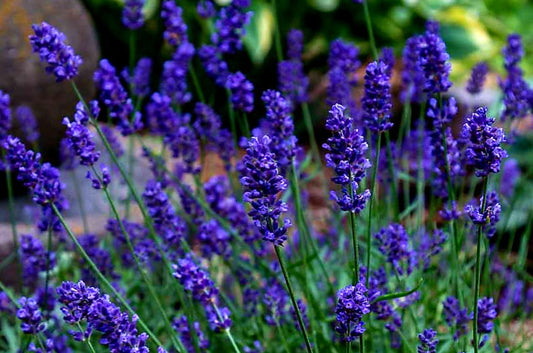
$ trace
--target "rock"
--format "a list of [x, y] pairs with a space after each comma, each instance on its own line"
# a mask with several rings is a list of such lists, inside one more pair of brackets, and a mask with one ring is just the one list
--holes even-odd
[[64, 130], [61, 123], [63, 116], [72, 115], [77, 99], [69, 82], [56, 83], [54, 77], [45, 73], [45, 65], [39, 61], [39, 57], [32, 52], [28, 37], [32, 32], [31, 24], [46, 21], [65, 33], [68, 42], [83, 59], [83, 63], [75, 81], [84, 96], [90, 98], [95, 94], [92, 76], [100, 56], [96, 35], [91, 19], [79, 0], [1, 0], [0, 5], [0, 74], [0, 89], [10, 94], [13, 108], [22, 104], [30, 106], [36, 115], [41, 133], [40, 146], [46, 160], [56, 160], [58, 146]]

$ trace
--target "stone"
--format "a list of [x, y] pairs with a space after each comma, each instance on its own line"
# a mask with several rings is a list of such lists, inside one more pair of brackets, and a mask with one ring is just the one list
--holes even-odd
[[85, 98], [93, 97], [95, 90], [92, 77], [100, 56], [97, 38], [92, 21], [80, 1], [74, 0], [0, 0], [0, 76], [0, 89], [10, 94], [13, 109], [22, 104], [30, 106], [37, 118], [41, 135], [39, 144], [45, 160], [57, 162], [57, 150], [64, 131], [61, 121], [64, 116], [73, 114], [77, 98], [69, 82], [56, 83], [54, 77], [45, 73], [45, 65], [39, 61], [38, 55], [34, 54], [29, 43], [28, 36], [33, 33], [31, 24], [46, 21], [65, 33], [68, 42], [83, 59], [78, 76], [75, 81]]

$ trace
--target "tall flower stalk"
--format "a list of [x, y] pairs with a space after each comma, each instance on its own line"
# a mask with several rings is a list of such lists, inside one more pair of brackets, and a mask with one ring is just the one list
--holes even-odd
[[[501, 144], [506, 141], [503, 129], [493, 126], [495, 120], [487, 116], [487, 107], [479, 107], [468, 117], [463, 126], [461, 136], [466, 142], [466, 146], [465, 155], [467, 163], [473, 167], [476, 176], [482, 178], [482, 186], [481, 207], [477, 209], [470, 205], [465, 206], [465, 210], [469, 215], [473, 223], [477, 225], [476, 254], [476, 261], [474, 281], [474, 306], [473, 339], [474, 351], [477, 353], [479, 349], [478, 336], [478, 301], [481, 282], [481, 241], [483, 233], [486, 228], [487, 223], [495, 223], [499, 217], [500, 204], [492, 205], [487, 209], [487, 200], [488, 178], [490, 174], [499, 172], [502, 159], [507, 157], [507, 152], [501, 148]], [[490, 231], [487, 235], [491, 235]]]

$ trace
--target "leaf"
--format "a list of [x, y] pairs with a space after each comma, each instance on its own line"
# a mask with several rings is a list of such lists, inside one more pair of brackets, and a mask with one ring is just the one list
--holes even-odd
[[387, 294], [380, 296], [373, 301], [372, 303], [376, 303], [376, 302], [389, 300], [408, 296], [418, 290], [418, 289], [421, 285], [423, 283], [423, 279], [420, 279], [416, 286], [412, 289], [408, 291], [393, 293]]
[[249, 54], [251, 59], [254, 64], [261, 64], [264, 60], [269, 51], [272, 46], [275, 22], [273, 13], [270, 5], [264, 2], [252, 2], [251, 10], [254, 12], [250, 23], [246, 29], [246, 35], [243, 40], [244, 45]]

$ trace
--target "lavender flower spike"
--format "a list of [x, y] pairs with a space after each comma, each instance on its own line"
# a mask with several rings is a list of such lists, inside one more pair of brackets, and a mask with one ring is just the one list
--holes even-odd
[[6, 139], [7, 135], [8, 135], [11, 128], [11, 117], [10, 100], [10, 96], [6, 93], [0, 90], [0, 142]]
[[478, 107], [466, 120], [462, 128], [461, 137], [466, 143], [465, 157], [468, 165], [472, 165], [475, 169], [475, 175], [479, 177], [484, 177], [490, 174], [499, 172], [502, 159], [508, 156], [507, 152], [500, 145], [506, 141], [503, 129], [493, 126], [495, 121], [494, 118], [487, 117], [487, 107]]
[[142, 27], [144, 23], [144, 19], [143, 17], [142, 10], [145, 0], [125, 0], [122, 16], [122, 22], [125, 27], [131, 30], [136, 30]]
[[21, 329], [23, 333], [30, 334], [37, 334], [45, 329], [45, 325], [42, 321], [41, 311], [40, 310], [35, 299], [31, 298], [21, 297], [19, 301], [20, 308], [17, 312], [17, 318], [22, 321], [21, 325]]
[[241, 179], [244, 192], [243, 199], [251, 204], [252, 209], [249, 213], [263, 237], [264, 240], [269, 241], [281, 247], [287, 239], [287, 229], [291, 224], [290, 219], [285, 219], [283, 225], [280, 225], [279, 220], [281, 214], [287, 212], [288, 208], [287, 204], [278, 198], [279, 193], [286, 190], [288, 185], [286, 180], [280, 173], [275, 157], [270, 148], [271, 139], [266, 135], [260, 138], [252, 137], [248, 144], [245, 155], [242, 160]]
[[446, 92], [452, 85], [448, 78], [451, 69], [451, 65], [449, 61], [450, 57], [446, 51], [446, 46], [443, 40], [438, 34], [438, 26], [435, 26], [435, 22], [428, 22], [426, 33], [422, 36], [420, 38], [418, 42], [419, 60], [419, 66], [421, 67], [425, 77], [424, 92], [431, 94], [435, 93]]
[[49, 74], [54, 74], [58, 83], [64, 80], [70, 80], [78, 74], [78, 67], [82, 64], [82, 60], [80, 56], [76, 55], [72, 47], [66, 44], [66, 36], [61, 32], [46, 22], [42, 22], [41, 25], [34, 24], [32, 27], [35, 33], [29, 37], [33, 52], [38, 53], [42, 62], [46, 62], [48, 65], [45, 70]]
[[472, 69], [471, 77], [467, 83], [466, 89], [470, 94], [474, 95], [480, 93], [481, 91], [487, 75], [489, 71], [489, 68], [487, 64], [483, 62], [479, 62], [481, 63], [476, 64]]
[[332, 190], [331, 194], [331, 198], [338, 203], [341, 210], [357, 213], [361, 212], [370, 196], [370, 191], [367, 189], [360, 194], [356, 194], [359, 184], [366, 174], [366, 169], [370, 168], [371, 164], [366, 157], [366, 153], [368, 146], [358, 129], [353, 128], [352, 118], [344, 114], [345, 108], [339, 104], [335, 104], [330, 111], [326, 124], [326, 128], [332, 132], [332, 137], [328, 138], [327, 142], [322, 145], [327, 152], [325, 157], [327, 166], [334, 169], [336, 175], [331, 179], [335, 183], [342, 186], [342, 197]]
[[253, 110], [254, 106], [254, 98], [253, 91], [254, 87], [252, 83], [246, 79], [246, 77], [240, 72], [235, 72], [237, 73], [231, 74], [227, 77], [226, 86], [231, 92], [231, 102], [234, 109], [241, 110], [244, 112], [249, 113]]
[[438, 339], [436, 338], [437, 332], [431, 328], [427, 329], [424, 329], [424, 331], [418, 335], [418, 336], [420, 343], [417, 348], [417, 353], [436, 353], [436, 347], [438, 343]]
[[345, 342], [349, 342], [353, 341], [364, 333], [366, 329], [362, 317], [370, 312], [370, 303], [367, 296], [367, 290], [363, 283], [359, 283], [355, 286], [351, 285], [340, 290], [337, 295], [336, 316], [336, 324], [335, 329], [341, 336], [341, 340]]
[[36, 143], [39, 138], [39, 132], [36, 119], [31, 108], [23, 105], [18, 107], [15, 111], [15, 116], [19, 123], [20, 127], [24, 134], [24, 135], [29, 143]]
[[363, 110], [363, 119], [366, 127], [375, 132], [382, 132], [390, 129], [394, 125], [390, 122], [392, 105], [390, 77], [390, 70], [387, 64], [382, 61], [370, 63], [366, 69], [365, 78], [365, 93], [362, 100]]

